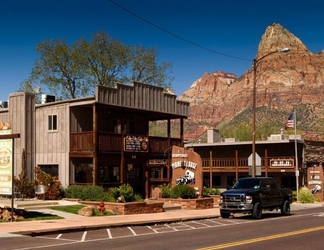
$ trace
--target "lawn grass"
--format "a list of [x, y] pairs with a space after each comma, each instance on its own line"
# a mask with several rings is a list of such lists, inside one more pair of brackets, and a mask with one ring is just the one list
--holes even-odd
[[[38, 212], [36, 211], [16, 210], [15, 212], [17, 215], [17, 212], [20, 216], [24, 216], [23, 217], [22, 219], [18, 219], [15, 221], [26, 221], [43, 220], [49, 220], [64, 219], [63, 217], [55, 215]], [[8, 220], [0, 219], [0, 222], [8, 222]]]
[[[24, 221], [43, 220], [47, 220], [64, 219], [63, 217], [51, 214], [48, 214], [35, 211], [17, 210], [16, 209], [15, 213], [20, 215], [23, 216], [23, 219], [18, 219], [15, 221]], [[74, 214], [78, 214], [78, 211], [84, 207], [83, 205], [72, 205], [68, 206], [60, 206], [50, 207], [50, 209], [65, 212]], [[109, 211], [105, 211], [102, 215], [97, 208], [94, 208], [94, 212], [95, 212], [94, 216], [108, 216], [115, 215]], [[6, 220], [0, 219], [0, 223], [3, 222], [9, 222]]]

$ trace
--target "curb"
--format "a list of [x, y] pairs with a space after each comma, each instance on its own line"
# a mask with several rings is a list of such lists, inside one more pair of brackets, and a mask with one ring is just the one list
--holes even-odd
[[[157, 219], [153, 219], [145, 221], [123, 222], [118, 222], [107, 224], [108, 223], [97, 225], [93, 225], [79, 226], [81, 225], [73, 226], [63, 227], [59, 229], [56, 228], [43, 230], [45, 229], [25, 231], [19, 231], [13, 232], [10, 234], [16, 234], [28, 236], [36, 236], [49, 234], [53, 233], [57, 233], [76, 232], [90, 230], [96, 230], [106, 228], [112, 228], [125, 227], [145, 225], [155, 225], [167, 223], [185, 222], [185, 221], [206, 219], [219, 218], [219, 215], [210, 215], [206, 216], [199, 216], [184, 218]], [[55, 223], [55, 221], [46, 221], [43, 223]]]

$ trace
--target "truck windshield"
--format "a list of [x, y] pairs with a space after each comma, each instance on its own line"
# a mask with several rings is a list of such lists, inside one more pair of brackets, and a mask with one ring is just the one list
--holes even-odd
[[232, 189], [259, 189], [260, 187], [260, 180], [254, 179], [240, 179], [233, 185]]

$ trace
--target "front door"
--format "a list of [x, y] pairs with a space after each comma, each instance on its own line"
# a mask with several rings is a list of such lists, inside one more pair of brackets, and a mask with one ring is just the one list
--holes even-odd
[[145, 170], [144, 166], [146, 165], [139, 163], [127, 163], [129, 164], [125, 164], [126, 182], [128, 184], [133, 188], [134, 194], [140, 194], [144, 200], [145, 196]]

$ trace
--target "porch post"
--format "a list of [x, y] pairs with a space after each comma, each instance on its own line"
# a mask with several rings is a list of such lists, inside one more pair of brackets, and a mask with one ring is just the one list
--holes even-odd
[[267, 147], [265, 147], [265, 177], [268, 177], [268, 154]]
[[98, 148], [98, 144], [97, 125], [97, 106], [95, 102], [93, 105], [93, 185], [97, 185], [98, 183], [97, 179], [98, 175], [98, 158], [97, 154]]
[[236, 172], [236, 178], [235, 176], [236, 180], [234, 181], [237, 181], [239, 177], [238, 176], [238, 151], [236, 146], [235, 153], [235, 158]]
[[[171, 174], [171, 159], [173, 158], [169, 157], [172, 155], [172, 150], [171, 148], [171, 155], [169, 150], [168, 152], [168, 157], [167, 172], [167, 176], [168, 182], [170, 182]], [[169, 118], [168, 117], [167, 124], [167, 128], [168, 144], [168, 149], [170, 149], [171, 145], [171, 123]]]
[[120, 183], [125, 183], [125, 177], [124, 156], [125, 142], [124, 137], [125, 139], [124, 122], [124, 116], [122, 116], [121, 123], [121, 132], [122, 148], [121, 153], [120, 170]]
[[181, 145], [180, 143], [181, 147], [184, 147], [184, 136], [183, 138], [184, 134], [184, 127], [183, 129], [184, 125], [184, 118], [180, 118], [180, 133]]
[[210, 147], [210, 154], [209, 152], [210, 156], [210, 165], [209, 163], [210, 167], [210, 188], [212, 188], [213, 182], [212, 183], [213, 168], [213, 163], [212, 159], [213, 159], [212, 151], [212, 147]]

